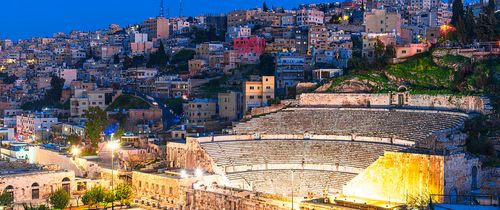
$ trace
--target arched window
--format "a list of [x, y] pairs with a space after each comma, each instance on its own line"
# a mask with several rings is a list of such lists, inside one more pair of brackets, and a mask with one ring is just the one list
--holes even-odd
[[472, 190], [474, 190], [478, 189], [477, 178], [478, 180], [478, 170], [476, 166], [473, 166], [472, 169], [471, 180], [472, 178], [471, 182], [471, 186]]
[[35, 182], [35, 184], [34, 182], [31, 186], [32, 199], [39, 199], [39, 184]]
[[7, 193], [9, 193], [13, 196], [11, 197], [14, 197], [14, 187], [12, 185], [8, 185], [5, 189], [6, 194]]
[[66, 178], [63, 178], [62, 182], [62, 186], [65, 191], [69, 193], [70, 193], [70, 188], [71, 190], [70, 185], [70, 179], [68, 177], [64, 177]]
[[456, 204], [458, 201], [458, 193], [456, 189], [454, 187], [450, 192], [450, 203], [452, 204]]

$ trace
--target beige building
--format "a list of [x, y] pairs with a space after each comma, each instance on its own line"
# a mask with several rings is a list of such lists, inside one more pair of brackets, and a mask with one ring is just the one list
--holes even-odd
[[365, 28], [365, 32], [370, 33], [395, 33], [399, 34], [401, 31], [401, 15], [396, 12], [390, 12], [386, 10], [373, 9], [369, 12], [365, 12], [364, 19]]
[[230, 121], [233, 121], [241, 119], [242, 115], [243, 106], [242, 99], [242, 94], [239, 92], [230, 91], [230, 92], [219, 93], [218, 96], [219, 113], [219, 117]]
[[260, 80], [256, 81], [246, 81], [244, 84], [244, 111], [250, 110], [251, 108], [264, 106], [268, 105], [268, 100], [275, 97], [275, 76], [263, 76]]
[[[121, 91], [115, 92], [111, 89], [101, 89], [90, 91], [79, 89], [74, 90], [74, 96], [70, 100], [70, 112], [71, 116], [83, 116], [87, 110], [91, 107], [98, 107], [105, 110], [110, 103], [117, 97], [121, 95]], [[108, 94], [108, 100], [105, 99]]]
[[141, 24], [142, 30], [142, 32], [147, 34], [150, 39], [152, 40], [160, 38], [167, 38], [169, 35], [169, 20], [163, 17], [157, 17], [155, 18], [150, 18], [144, 21], [142, 25]]
[[38, 112], [34, 113], [24, 114], [16, 116], [16, 133], [19, 140], [32, 141], [37, 140], [44, 139], [48, 138], [50, 134], [50, 130], [52, 125], [58, 123], [58, 118], [46, 113], [42, 112]]
[[203, 98], [204, 99], [196, 98], [183, 105], [183, 108], [184, 112], [190, 123], [195, 124], [203, 124], [210, 121], [216, 117], [217, 115], [217, 101], [213, 99]]
[[64, 189], [72, 194], [79, 190], [84, 190], [79, 186], [77, 186], [77, 182], [75, 180], [75, 173], [72, 171], [29, 171], [27, 172], [23, 170], [22, 172], [16, 171], [8, 172], [10, 171], [3, 171], [4, 173], [0, 174], [0, 190], [12, 194], [14, 198], [14, 207], [20, 207], [24, 203], [30, 203], [34, 205], [41, 203], [45, 203], [51, 194], [52, 193], [60, 188]]
[[200, 73], [206, 68], [208, 67], [208, 64], [206, 60], [200, 59], [192, 59], [188, 61], [188, 66], [190, 75], [194, 76]]

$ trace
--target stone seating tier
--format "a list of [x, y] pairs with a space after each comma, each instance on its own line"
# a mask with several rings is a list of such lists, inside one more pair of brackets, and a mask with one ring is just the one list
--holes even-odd
[[393, 138], [417, 142], [425, 142], [431, 138], [435, 138], [434, 135], [442, 131], [452, 130], [461, 127], [467, 118], [467, 115], [458, 113], [402, 110], [360, 109], [308, 108], [294, 108], [249, 120], [249, 121], [236, 124], [232, 130], [234, 134], [303, 134], [342, 135], [354, 135], [374, 137]]

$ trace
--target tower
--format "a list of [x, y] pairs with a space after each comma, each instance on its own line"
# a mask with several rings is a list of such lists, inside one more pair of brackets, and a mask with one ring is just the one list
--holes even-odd
[[159, 17], [164, 17], [164, 1], [162, 0], [160, 0], [160, 6], [159, 13]]

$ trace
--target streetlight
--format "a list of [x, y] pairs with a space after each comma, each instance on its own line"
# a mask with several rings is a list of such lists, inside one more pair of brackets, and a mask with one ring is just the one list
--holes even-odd
[[77, 146], [73, 146], [71, 150], [71, 154], [73, 155], [73, 160], [75, 160], [75, 157], [79, 155], [81, 152], [81, 148], [80, 148]]
[[196, 168], [195, 175], [197, 177], [202, 177], [203, 175], [203, 171], [202, 170], [198, 168], [197, 170]]
[[[107, 143], [107, 147], [110, 149], [111, 149], [111, 170], [112, 180], [111, 178], [112, 192], [114, 193], [114, 154], [115, 150], [120, 148], [120, 143], [119, 145], [118, 141], [111, 141]], [[112, 203], [112, 210], [114, 210], [114, 200]], [[113, 136], [113, 135], [114, 134], [110, 135]], [[112, 195], [114, 196], [114, 194]]]

